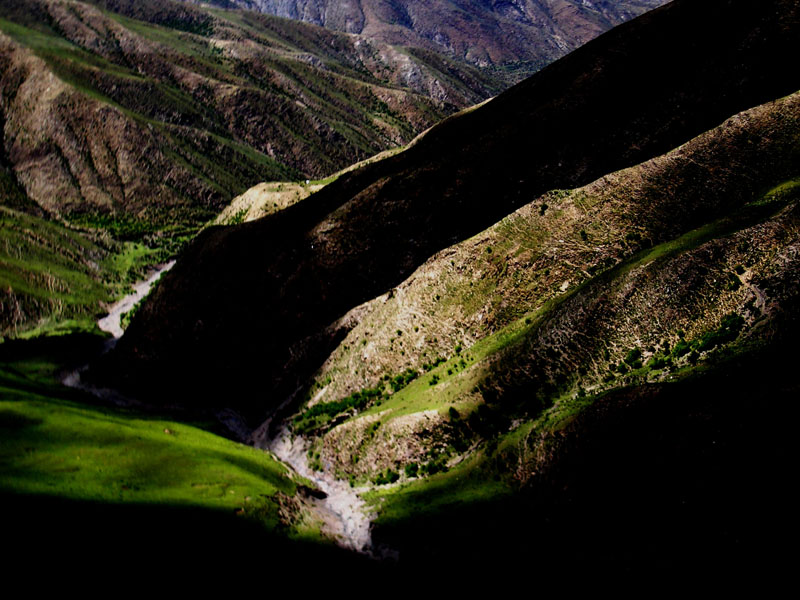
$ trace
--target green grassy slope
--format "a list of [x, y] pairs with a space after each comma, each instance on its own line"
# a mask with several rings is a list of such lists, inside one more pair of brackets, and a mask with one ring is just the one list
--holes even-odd
[[82, 356], [103, 342], [96, 337], [76, 337], [3, 344], [0, 349], [0, 492], [5, 545], [34, 549], [45, 534], [49, 543], [35, 552], [53, 568], [76, 561], [101, 561], [123, 559], [151, 560], [180, 556], [182, 561], [200, 557], [224, 565], [233, 559], [271, 561], [275, 565], [301, 559], [339, 562], [344, 560], [320, 534], [319, 524], [304, 506], [295, 478], [268, 453], [223, 438], [195, 425], [99, 405], [82, 393], [62, 387], [54, 378], [63, 368], [74, 368]]
[[169, 249], [155, 249], [133, 242], [116, 242], [108, 237], [66, 227], [61, 224], [0, 206], [0, 287], [3, 300], [0, 312], [0, 336], [36, 335], [40, 333], [76, 330], [96, 330], [96, 319], [104, 314], [103, 303], [109, 303], [127, 292], [131, 284], [143, 276], [147, 266], [164, 258]]

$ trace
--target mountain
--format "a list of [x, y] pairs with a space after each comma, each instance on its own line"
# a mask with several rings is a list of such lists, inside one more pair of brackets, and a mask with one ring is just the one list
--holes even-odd
[[[120, 205], [136, 215], [145, 208], [125, 204], [149, 202], [151, 210], [167, 211], [169, 206], [184, 203], [207, 216], [230, 199], [230, 194], [266, 177], [312, 177], [325, 175], [389, 146], [404, 143], [448, 111], [429, 99], [381, 84], [363, 65], [353, 39], [299, 24], [240, 13], [224, 14], [229, 20], [180, 3], [104, 3], [100, 9], [89, 3], [70, 4], [32, 0], [14, 8], [3, 8], [4, 116], [8, 160], [31, 198], [50, 212], [68, 212], [67, 207]], [[487, 91], [479, 88], [451, 101], [468, 105]], [[97, 138], [92, 147], [87, 139], [88, 130]]]
[[[147, 265], [165, 259], [242, 193], [261, 180], [296, 182], [324, 177], [387, 149], [400, 148], [442, 118], [501, 92], [523, 72], [538, 68], [556, 55], [549, 51], [524, 65], [479, 68], [415, 33], [409, 38], [381, 35], [380, 28], [368, 26], [359, 34], [335, 32], [315, 25], [259, 13], [177, 1], [89, 0], [66, 3], [54, 0], [25, 0], [0, 6], [0, 194], [7, 218], [0, 233], [6, 243], [0, 275], [0, 335], [13, 337], [72, 326], [85, 330]], [[494, 47], [537, 48], [550, 39], [552, 26], [533, 27], [520, 38], [507, 17], [481, 22], [481, 39]], [[572, 45], [607, 28], [628, 14], [626, 9], [573, 8], [592, 22], [586, 33], [568, 36]], [[408, 6], [426, 22], [466, 24], [450, 4]], [[46, 241], [20, 231], [21, 221], [42, 220]], [[56, 240], [74, 239], [85, 252], [60, 254]], [[548, 23], [571, 9], [548, 8]], [[470, 11], [486, 16], [488, 7]], [[375, 14], [388, 15], [380, 3]]]
[[488, 1], [484, 0], [428, 1], [416, 0], [404, 1], [352, 0], [345, 2], [322, 0], [213, 0], [213, 4], [251, 8], [266, 13], [317, 24], [333, 30], [363, 35], [389, 44], [435, 51], [483, 68], [491, 67], [508, 71], [509, 78], [518, 80], [619, 24], [663, 4], [663, 0], [631, 0], [597, 1], [557, 0]]
[[[36, 548], [41, 533], [55, 530], [94, 548], [78, 560], [108, 554], [107, 529], [153, 545], [146, 559], [173, 568], [175, 555], [218, 565], [254, 557], [280, 574], [323, 575], [323, 586], [373, 575], [399, 583], [433, 571], [449, 586], [485, 575], [557, 583], [641, 577], [654, 581], [776, 580], [792, 572], [785, 539], [793, 510], [794, 428], [798, 389], [794, 368], [800, 321], [800, 76], [785, 63], [798, 44], [800, 8], [795, 1], [679, 0], [616, 28], [487, 103], [452, 116], [408, 144], [318, 182], [269, 182], [252, 188], [189, 244], [140, 309], [116, 347], [80, 377], [135, 397], [112, 396], [122, 410], [57, 385], [56, 376], [85, 362], [83, 345], [102, 346], [97, 336], [10, 342], [0, 347], [1, 487], [14, 547]], [[14, 204], [5, 213], [25, 216], [26, 197], [4, 160], [1, 180]], [[14, 231], [47, 246], [50, 235], [35, 239], [32, 222], [12, 219]], [[375, 562], [325, 546], [326, 540], [373, 553]], [[247, 440], [252, 449], [201, 431], [201, 427]], [[102, 510], [87, 529], [78, 518]]]
[[[499, 85], [472, 68], [438, 57], [429, 61], [412, 59], [386, 45], [304, 24], [242, 11], [216, 11], [175, 2], [60, 2], [49, 0], [28, 0], [0, 5], [0, 199], [5, 210], [22, 212], [3, 221], [2, 335], [13, 335], [76, 318], [90, 323], [135, 274], [105, 263], [126, 263], [124, 256], [132, 251], [153, 262], [165, 257], [239, 194], [262, 180], [297, 180], [324, 176], [383, 150], [405, 144], [442, 117], [495, 93]], [[21, 221], [43, 220], [46, 242], [20, 231]], [[140, 242], [150, 247], [132, 249], [122, 242]], [[74, 254], [74, 245], [87, 249]]]
[[[405, 152], [346, 175], [300, 203], [267, 218], [235, 227], [208, 229], [197, 238], [140, 313], [104, 367], [108, 378], [140, 394], [188, 397], [187, 406], [235, 407], [257, 422], [289, 397], [298, 400], [310, 388], [310, 379], [361, 318], [356, 307], [397, 287], [433, 254], [483, 230], [515, 210], [537, 199], [550, 190], [580, 187], [605, 174], [652, 159], [717, 126], [736, 113], [797, 90], [796, 76], [779, 65], [798, 37], [792, 20], [797, 8], [788, 2], [771, 2], [756, 10], [745, 10], [741, 2], [675, 2], [620, 27], [590, 43], [478, 109], [444, 121]], [[632, 238], [660, 242], [723, 216], [730, 206], [716, 205], [699, 212], [681, 203], [663, 209], [686, 218], [679, 227], [654, 233], [630, 231]], [[593, 266], [595, 273], [624, 257]], [[763, 185], [777, 185], [765, 171]]]

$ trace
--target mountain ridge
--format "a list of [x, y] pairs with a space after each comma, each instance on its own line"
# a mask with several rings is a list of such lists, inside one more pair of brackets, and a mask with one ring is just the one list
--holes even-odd
[[663, 3], [659, 0], [601, 2], [553, 1], [524, 0], [519, 2], [477, 2], [473, 0], [382, 2], [371, 0], [352, 0], [343, 3], [321, 0], [211, 0], [221, 5], [247, 7], [267, 13], [313, 23], [334, 30], [363, 35], [391, 44], [429, 49], [447, 53], [458, 60], [484, 68], [517, 66], [518, 72], [510, 74], [512, 81], [525, 73], [529, 74], [593, 38], [603, 31], [641, 14]]
[[[795, 90], [798, 84], [777, 64], [796, 40], [796, 6], [783, 1], [760, 6], [758, 15], [744, 10], [741, 2], [720, 0], [700, 6], [678, 1], [621, 26], [585, 46], [477, 110], [442, 123], [408, 151], [344, 176], [299, 204], [263, 220], [224, 230], [209, 230], [200, 236], [160, 287], [120, 343], [116, 358], [129, 383], [151, 380], [192, 385], [190, 373], [207, 360], [207, 348], [237, 348], [236, 354], [205, 369], [220, 386], [217, 402], [241, 386], [245, 397], [252, 360], [262, 365], [281, 365], [269, 378], [265, 406], [278, 404], [316, 370], [345, 332], [326, 340], [315, 336], [357, 304], [378, 296], [404, 279], [429, 255], [497, 221], [528, 199], [550, 189], [568, 187], [672, 149], [741, 110]], [[250, 330], [264, 333], [263, 339], [233, 341], [236, 328], [224, 315], [254, 315]], [[723, 12], [727, 21], [711, 39], [706, 33]], [[685, 42], [677, 49], [664, 46], [680, 32]], [[258, 267], [252, 257], [263, 253], [274, 258]], [[239, 265], [249, 274], [242, 278], [228, 266]], [[284, 370], [290, 356], [296, 369]], [[635, 83], [630, 82], [631, 72], [640, 74]], [[181, 312], [168, 308], [177, 302]]]

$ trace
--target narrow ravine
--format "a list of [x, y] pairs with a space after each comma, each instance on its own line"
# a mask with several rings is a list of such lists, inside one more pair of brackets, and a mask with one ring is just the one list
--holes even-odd
[[316, 501], [321, 515], [329, 531], [341, 546], [365, 554], [373, 555], [370, 528], [371, 521], [374, 516], [368, 509], [364, 500], [358, 495], [359, 489], [351, 487], [347, 481], [340, 480], [325, 472], [319, 472], [309, 468], [307, 455], [308, 443], [303, 437], [293, 437], [285, 425], [275, 438], [256, 445], [270, 451], [295, 470], [299, 474], [312, 482], [328, 496]]

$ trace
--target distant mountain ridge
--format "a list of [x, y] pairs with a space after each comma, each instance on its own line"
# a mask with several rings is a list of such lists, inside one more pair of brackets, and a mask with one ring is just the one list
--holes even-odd
[[612, 27], [663, 4], [664, 0], [430, 0], [210, 0], [216, 4], [251, 8], [266, 13], [318, 24], [333, 30], [355, 33], [390, 44], [432, 49], [480, 67], [499, 66], [517, 63], [529, 63], [529, 67], [521, 70], [529, 73], [574, 49]]

